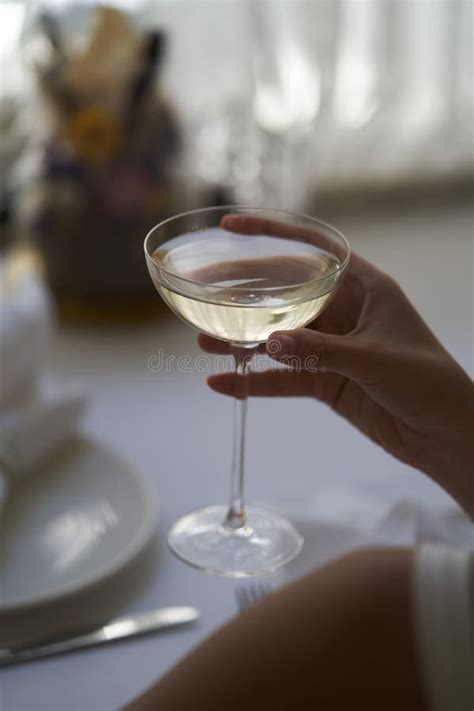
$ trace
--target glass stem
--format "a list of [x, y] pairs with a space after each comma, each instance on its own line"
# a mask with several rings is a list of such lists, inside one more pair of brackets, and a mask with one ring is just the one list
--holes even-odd
[[245, 446], [245, 430], [248, 394], [248, 376], [251, 360], [255, 351], [255, 348], [233, 346], [232, 351], [235, 360], [236, 378], [234, 413], [234, 435], [231, 478], [231, 487], [229, 508], [223, 526], [234, 529], [242, 528], [246, 522], [246, 516], [244, 508], [244, 468]]

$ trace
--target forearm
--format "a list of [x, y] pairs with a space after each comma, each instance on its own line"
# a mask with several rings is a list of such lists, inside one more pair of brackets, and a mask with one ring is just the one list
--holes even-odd
[[[473, 443], [474, 435], [472, 431], [459, 432], [448, 434], [438, 449], [437, 455], [429, 463], [426, 473], [454, 498], [470, 518], [474, 520], [474, 450]], [[470, 421], [474, 422], [474, 418]]]
[[472, 380], [453, 359], [449, 357], [451, 366], [437, 390], [437, 407], [441, 421], [435, 433], [430, 439], [431, 446], [427, 447], [428, 451], [423, 455], [426, 459], [426, 466], [421, 468], [454, 498], [470, 517], [474, 519], [474, 386]]

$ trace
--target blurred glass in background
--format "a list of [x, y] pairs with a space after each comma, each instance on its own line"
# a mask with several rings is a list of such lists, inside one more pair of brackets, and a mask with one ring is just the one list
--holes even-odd
[[228, 202], [310, 211], [328, 196], [375, 193], [469, 184], [474, 171], [472, 66], [474, 5], [470, 0], [152, 0], [101, 3], [64, 1], [4, 2], [0, 5], [0, 58], [3, 66], [0, 105], [3, 241], [31, 237], [44, 258], [48, 278], [56, 293], [100, 298], [121, 295], [129, 300], [149, 294], [142, 254], [142, 239], [148, 228], [163, 217], [188, 208]]
[[187, 125], [189, 175], [228, 187], [236, 201], [299, 209], [322, 193], [347, 189], [372, 189], [409, 182], [415, 184], [471, 177], [474, 163], [472, 70], [474, 6], [470, 0], [245, 0], [215, 1], [177, 0], [146, 5], [145, 17], [162, 21], [172, 38], [173, 49], [164, 76], [166, 90], [175, 96]]

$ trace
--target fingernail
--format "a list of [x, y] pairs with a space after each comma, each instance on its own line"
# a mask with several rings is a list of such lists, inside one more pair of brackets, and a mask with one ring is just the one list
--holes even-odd
[[292, 336], [281, 333], [276, 333], [271, 335], [267, 343], [267, 351], [272, 355], [293, 355], [296, 351], [296, 340]]

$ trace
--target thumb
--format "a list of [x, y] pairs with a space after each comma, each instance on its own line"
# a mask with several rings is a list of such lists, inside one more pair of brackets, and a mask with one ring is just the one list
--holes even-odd
[[322, 333], [306, 328], [289, 331], [280, 331], [272, 333], [266, 343], [267, 354], [274, 359], [296, 369], [310, 372], [319, 370], [335, 372], [358, 382], [362, 381], [368, 376], [373, 376], [374, 358], [374, 352], [366, 345], [362, 344], [356, 336], [348, 335], [336, 335]]

